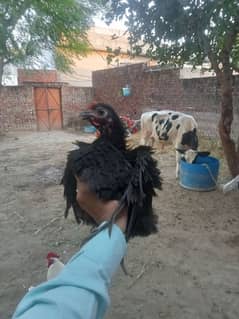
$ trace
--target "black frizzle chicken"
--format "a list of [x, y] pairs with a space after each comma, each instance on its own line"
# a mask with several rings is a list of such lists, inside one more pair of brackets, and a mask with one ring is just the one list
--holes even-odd
[[151, 234], [157, 232], [157, 216], [154, 214], [152, 206], [152, 197], [156, 195], [155, 189], [161, 189], [161, 184], [160, 171], [157, 167], [157, 162], [152, 157], [152, 151], [150, 147], [146, 146], [140, 146], [132, 150], [127, 150], [126, 146], [125, 131], [123, 124], [111, 105], [101, 103], [91, 104], [87, 111], [81, 113], [81, 117], [88, 120], [100, 132], [100, 136], [92, 143], [88, 143], [77, 141], [78, 149], [69, 152], [65, 169], [62, 181], [66, 203], [65, 217], [67, 217], [70, 208], [72, 207], [77, 222], [82, 221], [93, 226], [97, 226], [92, 218], [85, 212], [81, 209], [76, 200], [76, 176], [83, 182], [87, 183], [90, 190], [96, 193], [99, 198], [103, 200], [119, 200], [119, 206], [108, 225], [110, 230], [114, 221], [122, 207], [127, 207], [128, 211], [128, 220], [126, 230], [126, 240], [135, 236], [146, 236]]

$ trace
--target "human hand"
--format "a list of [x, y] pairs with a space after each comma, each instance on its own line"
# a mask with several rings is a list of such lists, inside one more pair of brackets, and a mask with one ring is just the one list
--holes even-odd
[[[119, 204], [118, 200], [103, 201], [96, 196], [96, 194], [90, 191], [86, 183], [80, 181], [77, 177], [77, 200], [80, 206], [95, 220], [97, 224], [99, 224], [104, 221], [110, 220], [114, 211], [115, 211]], [[115, 223], [120, 227], [123, 232], [125, 232], [127, 223], [127, 209], [123, 208], [119, 215], [117, 217]]]

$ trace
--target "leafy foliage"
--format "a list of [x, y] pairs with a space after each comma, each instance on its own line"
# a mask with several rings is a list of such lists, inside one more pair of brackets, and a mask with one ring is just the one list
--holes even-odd
[[112, 62], [113, 60], [114, 62], [115, 63], [119, 63], [119, 59], [114, 57], [116, 57], [120, 55], [121, 53], [121, 48], [119, 47], [113, 50], [113, 49], [107, 46], [106, 48], [107, 54], [108, 52], [106, 59], [107, 57], [107, 64], [111, 64]]
[[200, 65], [204, 62], [206, 58], [209, 58], [215, 71], [219, 71], [222, 58], [222, 52], [225, 50], [230, 51], [230, 67], [233, 68], [238, 65], [239, 43], [236, 39], [239, 29], [239, 4], [237, 0], [157, 0], [153, 1], [141, 0], [120, 1], [116, 0], [109, 1], [105, 1], [109, 8], [106, 19], [109, 23], [113, 19], [126, 19], [126, 24], [131, 36], [131, 41], [134, 46], [140, 43], [147, 45], [147, 54], [152, 57], [158, 60], [159, 64], [164, 64], [169, 63], [177, 66], [181, 66], [186, 62], [191, 62], [194, 66]]
[[85, 54], [88, 49], [88, 44], [85, 32], [92, 22], [91, 17], [101, 5], [100, 0], [76, 1], [78, 0], [56, 0], [52, 1], [46, 0], [0, 0], [0, 67], [9, 64], [34, 64], [38, 56], [42, 55], [42, 50], [55, 51], [57, 66], [63, 69], [68, 69], [72, 61], [72, 56]]

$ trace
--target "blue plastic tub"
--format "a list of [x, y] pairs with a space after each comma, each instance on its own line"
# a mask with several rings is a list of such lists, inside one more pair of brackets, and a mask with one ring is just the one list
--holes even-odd
[[181, 160], [180, 165], [180, 177], [179, 182], [181, 186], [185, 188], [190, 190], [201, 191], [210, 191], [215, 189], [217, 185], [217, 181], [219, 169], [219, 160], [213, 157], [209, 156], [206, 157], [198, 156], [195, 163], [191, 164]]
[[96, 128], [92, 125], [87, 125], [89, 126], [84, 126], [83, 131], [86, 133], [95, 133], [96, 132]]

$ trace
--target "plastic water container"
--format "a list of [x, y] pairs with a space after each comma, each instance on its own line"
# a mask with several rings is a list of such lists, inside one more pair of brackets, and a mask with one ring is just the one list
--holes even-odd
[[96, 132], [96, 128], [94, 126], [90, 125], [86, 126], [84, 126], [83, 129], [84, 132], [87, 133], [95, 133]]
[[210, 191], [215, 189], [217, 185], [217, 181], [219, 169], [219, 160], [213, 157], [209, 156], [206, 157], [198, 156], [195, 163], [191, 164], [181, 160], [180, 165], [180, 177], [179, 182], [182, 187], [190, 190], [201, 191]]
[[131, 94], [131, 88], [129, 87], [126, 87], [122, 88], [122, 96], [127, 97], [129, 97]]

